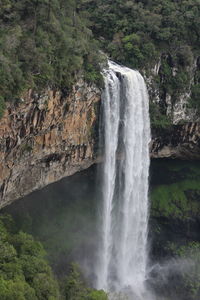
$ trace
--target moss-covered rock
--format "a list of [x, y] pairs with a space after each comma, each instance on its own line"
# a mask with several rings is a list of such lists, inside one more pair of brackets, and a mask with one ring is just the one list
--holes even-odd
[[160, 161], [153, 163], [152, 170], [152, 174], [157, 173], [157, 180], [156, 175], [152, 184], [152, 188], [150, 193], [151, 203], [151, 213], [152, 217], [162, 217], [185, 220], [192, 218], [198, 218], [200, 211], [200, 162], [194, 162], [172, 161], [166, 160], [162, 162]]

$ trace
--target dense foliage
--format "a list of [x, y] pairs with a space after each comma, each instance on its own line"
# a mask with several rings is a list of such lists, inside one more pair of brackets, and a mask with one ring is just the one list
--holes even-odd
[[1, 217], [0, 222], [0, 299], [5, 300], [23, 300], [27, 299], [31, 300], [44, 299], [55, 300], [59, 298], [58, 284], [54, 278], [50, 267], [45, 259], [45, 252], [41, 244], [37, 242], [28, 234], [21, 232], [13, 232], [14, 226], [11, 219], [7, 217]]
[[169, 0], [165, 1], [159, 0], [154, 1], [150, 0], [131, 1], [129, 0], [118, 0], [114, 1], [110, 0], [84, 0], [87, 9], [92, 13], [93, 24], [92, 28], [96, 36], [101, 39], [102, 45], [111, 56], [114, 59], [135, 68], [141, 68], [148, 64], [152, 65], [157, 62], [158, 56], [164, 49], [165, 53], [170, 52], [173, 56], [173, 63], [183, 67], [190, 64], [193, 54], [190, 49], [197, 50], [200, 36], [200, 22], [199, 18], [200, 4], [199, 0], [179, 1]]
[[66, 300], [81, 300], [85, 299], [90, 300], [107, 300], [107, 295], [102, 291], [95, 291], [97, 290], [87, 288], [86, 285], [81, 277], [79, 269], [76, 265], [72, 265], [69, 275], [64, 282], [58, 282], [58, 280], [54, 278], [51, 268], [46, 259], [46, 253], [41, 243], [34, 240], [32, 236], [21, 231], [17, 233], [16, 227], [12, 219], [9, 216], [3, 215], [0, 218], [0, 300], [57, 300], [61, 299]]
[[[161, 97], [165, 98], [166, 94], [170, 94], [174, 100], [183, 92], [188, 90], [191, 84], [189, 74], [193, 64], [198, 55], [198, 50], [200, 38], [200, 0], [179, 1], [171, 0], [139, 0], [66, 0], [0, 0], [0, 116], [4, 107], [4, 100], [16, 99], [28, 88], [42, 88], [47, 87], [68, 89], [75, 80], [80, 70], [84, 71], [86, 81], [100, 82], [101, 78], [99, 71], [100, 52], [97, 50], [101, 49], [113, 59], [125, 65], [145, 71], [146, 75], [151, 72], [156, 63], [160, 62], [161, 66], [158, 74], [155, 74], [154, 83], [161, 92]], [[190, 106], [200, 110], [199, 98], [200, 72], [200, 66], [196, 74], [194, 83], [192, 81]], [[161, 123], [153, 125], [160, 127], [168, 123], [163, 117], [166, 113], [166, 106], [163, 102], [159, 115], [155, 114], [154, 119], [161, 118]]]
[[93, 289], [87, 288], [82, 277], [79, 269], [77, 265], [72, 263], [71, 267], [70, 272], [68, 276], [64, 285], [64, 294], [67, 300], [108, 300], [108, 298], [105, 292], [101, 290], [102, 291], [98, 291]]
[[[200, 64], [197, 60], [197, 69], [194, 82], [191, 82], [190, 74], [199, 55], [200, 29], [200, 0], [177, 1], [173, 0], [131, 0], [85, 0], [84, 5], [85, 9], [90, 11], [92, 22], [91, 28], [94, 33], [96, 38], [100, 41], [102, 49], [114, 60], [131, 67], [139, 69], [147, 76], [151, 75], [154, 83], [154, 89], [159, 90], [161, 100], [163, 100], [158, 110], [150, 110], [154, 119], [152, 123], [153, 127], [167, 127], [170, 120], [166, 120], [166, 111], [167, 103], [165, 103], [166, 95], [171, 95], [174, 104], [182, 93], [192, 90], [190, 106], [200, 111], [200, 90], [199, 86], [200, 70]], [[151, 71], [157, 64], [157, 70]], [[152, 99], [156, 96], [152, 94]]]
[[99, 68], [96, 42], [92, 38], [92, 33], [87, 27], [87, 20], [83, 14], [79, 13], [79, 6], [78, 1], [72, 0], [65, 1], [61, 0], [0, 0], [0, 94], [1, 98], [8, 100], [15, 98], [20, 95], [24, 89], [37, 87], [37, 89], [45, 87], [51, 87], [68, 88], [75, 79], [77, 72], [81, 69], [85, 69], [87, 74], [87, 78], [94, 81], [99, 79], [97, 70]]

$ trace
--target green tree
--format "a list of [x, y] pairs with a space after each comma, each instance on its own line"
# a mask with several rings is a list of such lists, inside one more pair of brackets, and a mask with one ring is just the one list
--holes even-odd
[[45, 258], [46, 254], [41, 244], [33, 239], [31, 236], [22, 232], [17, 233], [14, 229], [15, 227], [11, 219], [7, 217], [1, 217], [0, 220], [0, 299], [5, 300], [47, 300], [55, 300], [59, 299], [59, 290], [57, 282], [54, 278], [52, 271]]
[[87, 287], [79, 268], [77, 264], [73, 263], [72, 262], [69, 274], [66, 279], [66, 280], [64, 284], [64, 288], [66, 300], [108, 300], [108, 296], [107, 295], [104, 291], [100, 290], [100, 291], [88, 288]]

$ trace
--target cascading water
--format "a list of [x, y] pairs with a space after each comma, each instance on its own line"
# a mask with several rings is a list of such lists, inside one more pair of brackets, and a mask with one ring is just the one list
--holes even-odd
[[99, 260], [97, 266], [97, 288], [112, 292], [119, 292], [129, 289], [134, 295], [134, 299], [144, 299], [147, 262], [148, 255], [147, 252], [148, 196], [149, 151], [150, 133], [149, 106], [148, 93], [143, 78], [139, 72], [132, 70], [109, 61], [109, 69], [104, 71], [105, 89], [103, 97], [103, 114], [104, 142], [105, 156], [103, 168], [103, 205], [101, 217], [101, 234], [99, 252]]

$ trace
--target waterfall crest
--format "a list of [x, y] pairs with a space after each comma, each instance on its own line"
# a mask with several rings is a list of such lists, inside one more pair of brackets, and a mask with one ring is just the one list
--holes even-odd
[[147, 262], [148, 204], [149, 147], [150, 137], [149, 102], [146, 86], [143, 78], [139, 72], [132, 70], [109, 61], [109, 69], [104, 71], [105, 90], [103, 96], [103, 110], [104, 154], [102, 193], [103, 193], [103, 205], [101, 215], [101, 235], [99, 251], [99, 259], [97, 269], [97, 288], [112, 292], [118, 292], [129, 289], [134, 293], [136, 299], [142, 299], [145, 291], [145, 286]]

